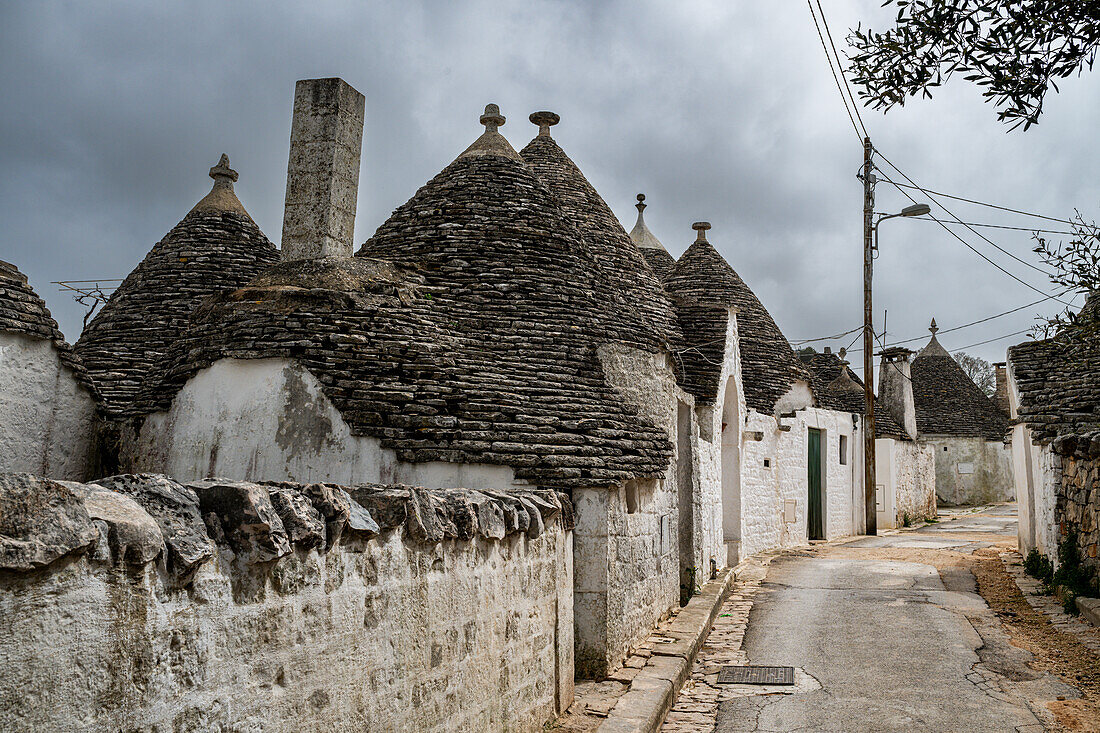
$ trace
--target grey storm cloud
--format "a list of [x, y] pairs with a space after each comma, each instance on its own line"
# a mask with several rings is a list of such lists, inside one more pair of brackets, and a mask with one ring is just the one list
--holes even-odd
[[[0, 10], [0, 223], [0, 257], [18, 264], [50, 306], [70, 341], [78, 337], [83, 309], [50, 281], [123, 277], [210, 187], [206, 172], [225, 151], [240, 174], [237, 193], [268, 237], [279, 241], [294, 80], [322, 76], [342, 76], [368, 98], [356, 238], [364, 241], [382, 221], [479, 135], [478, 115], [487, 102], [498, 103], [509, 121], [501, 131], [518, 149], [537, 132], [525, 119], [532, 110], [551, 109], [563, 117], [553, 134], [630, 229], [635, 193], [646, 192], [648, 225], [675, 256], [692, 241], [691, 221], [711, 220], [710, 238], [763, 301], [790, 339], [814, 338], [853, 329], [862, 319], [860, 143], [842, 107], [806, 6], [798, 2], [389, 2], [79, 3], [42, 1], [4, 3]], [[1097, 77], [1086, 75], [1064, 83], [1036, 129], [1008, 134], [976, 90], [961, 81], [892, 113], [861, 112], [878, 149], [924, 187], [1062, 217], [1078, 209], [1091, 219], [1100, 207], [1093, 125], [1100, 99]], [[923, 335], [931, 316], [945, 329], [1037, 300], [1041, 296], [991, 267], [931, 222], [892, 221], [884, 225], [875, 291], [878, 327], [888, 310], [888, 341]], [[942, 337], [949, 350], [1029, 328], [1037, 312], [1051, 314], [1061, 306], [1048, 303]], [[885, 24], [890, 18], [876, 0], [825, 2], [834, 37], [858, 23]], [[1054, 291], [1044, 276], [963, 233], [983, 253], [1045, 293]], [[967, 221], [1036, 227], [1037, 221], [957, 202], [952, 208]], [[989, 229], [997, 244], [1036, 266], [1029, 233]], [[892, 212], [909, 202], [895, 189], [880, 183], [877, 209]], [[1018, 336], [969, 349], [997, 361]], [[842, 347], [852, 337], [818, 343]]]

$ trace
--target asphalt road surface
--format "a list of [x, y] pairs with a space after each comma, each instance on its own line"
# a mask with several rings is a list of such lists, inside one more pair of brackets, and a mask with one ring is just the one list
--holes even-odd
[[751, 664], [795, 666], [796, 689], [735, 687], [736, 698], [720, 703], [716, 724], [717, 732], [763, 731], [1043, 731], [1041, 706], [1028, 700], [1053, 699], [1056, 694], [1074, 694], [1072, 689], [1025, 666], [1030, 655], [1010, 645], [999, 623], [975, 589], [973, 577], [965, 567], [946, 570], [942, 576], [932, 564], [868, 558], [863, 549], [897, 547], [968, 552], [988, 544], [982, 536], [1015, 534], [1014, 508], [1009, 505], [901, 535], [866, 538], [822, 552], [777, 558], [771, 565], [750, 615], [744, 646]]

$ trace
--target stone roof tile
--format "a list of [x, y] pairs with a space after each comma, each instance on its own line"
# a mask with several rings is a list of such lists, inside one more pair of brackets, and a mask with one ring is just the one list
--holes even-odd
[[598, 269], [588, 247], [544, 183], [524, 164], [493, 143], [462, 155], [399, 207], [351, 259], [283, 263], [263, 273], [250, 286], [214, 298], [196, 312], [193, 325], [172, 349], [159, 376], [147, 382], [139, 413], [166, 408], [188, 377], [220, 358], [293, 358], [312, 373], [355, 434], [375, 436], [403, 462], [491, 463], [511, 466], [519, 479], [552, 488], [613, 485], [625, 479], [663, 475], [673, 451], [664, 431], [643, 419], [606, 380], [595, 349], [612, 330], [596, 293]]
[[605, 202], [576, 165], [549, 134], [549, 127], [557, 117], [544, 118], [554, 113], [539, 112], [532, 115], [532, 121], [540, 125], [540, 133], [519, 153], [557, 199], [568, 221], [573, 223], [585, 241], [599, 268], [592, 282], [609, 313], [609, 336], [629, 344], [650, 349], [678, 341], [680, 337], [676, 316], [671, 303], [661, 286], [660, 279]]
[[[701, 235], [682, 256], [664, 282], [665, 287], [676, 303], [687, 343], [695, 355], [684, 367], [689, 373], [686, 388], [704, 403], [713, 403], [722, 387], [718, 383], [722, 366], [722, 349], [714, 349], [713, 339], [724, 339], [726, 321], [721, 307], [736, 306], [745, 397], [748, 406], [763, 413], [772, 413], [778, 399], [786, 393], [797, 380], [810, 381], [809, 373], [799, 362], [788, 342], [764, 306], [736, 272], [705, 238]], [[705, 348], [714, 352], [711, 357], [702, 358]]]
[[1043, 443], [1060, 436], [1089, 433], [1100, 429], [1100, 293], [1094, 292], [1089, 297], [1073, 325], [1068, 326], [1053, 337], [1010, 347], [1008, 353], [1019, 399], [1018, 420], [1031, 428], [1033, 437]]
[[1002, 440], [1009, 428], [1008, 417], [998, 409], [992, 400], [982, 392], [966, 374], [952, 356], [939, 343], [935, 335], [937, 329], [933, 320], [931, 329], [933, 333], [929, 342], [917, 355], [911, 365], [911, 375], [918, 433], [922, 435], [947, 435], [963, 437], [982, 437], [988, 440]]
[[155, 246], [121, 284], [84, 331], [74, 347], [103, 396], [108, 414], [121, 414], [135, 396], [147, 374], [185, 328], [194, 309], [206, 297], [244, 285], [262, 269], [278, 261], [279, 252], [248, 215], [231, 187], [237, 175], [225, 155], [209, 174], [216, 180], [212, 190]]
[[27, 278], [15, 265], [0, 260], [0, 331], [13, 332], [52, 342], [57, 349], [60, 361], [71, 370], [78, 381], [98, 398], [97, 393], [80, 359], [74, 353], [73, 349], [65, 340], [45, 303], [30, 286]]

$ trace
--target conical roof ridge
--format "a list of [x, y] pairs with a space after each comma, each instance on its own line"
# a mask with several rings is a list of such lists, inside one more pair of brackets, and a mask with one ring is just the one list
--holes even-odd
[[[766, 308], [738, 274], [712, 245], [702, 235], [684, 253], [664, 282], [665, 289], [679, 302], [736, 307], [745, 398], [748, 406], [765, 413], [772, 412], [778, 399], [786, 393], [796, 380], [810, 381], [809, 374], [799, 361], [789, 343]], [[721, 364], [706, 367], [720, 372]], [[696, 228], [710, 227], [704, 223], [699, 223]]]
[[[475, 155], [461, 155], [391, 214], [356, 254], [414, 269], [423, 276], [428, 315], [442, 324], [450, 341], [437, 358], [448, 360], [430, 386], [410, 384], [403, 388], [407, 405], [425, 399], [439, 415], [431, 418], [448, 429], [431, 428], [404, 437], [400, 424], [390, 433], [399, 453], [411, 442], [445, 457], [412, 459], [502, 463], [513, 467], [518, 477], [556, 487], [606, 485], [631, 478], [659, 476], [666, 470], [672, 449], [663, 430], [636, 413], [606, 378], [596, 350], [616, 329], [600, 296], [602, 272], [588, 245], [553, 193], [526, 162], [488, 148]], [[403, 383], [416, 375], [396, 374], [392, 380]], [[409, 423], [411, 413], [403, 409], [397, 417]]]
[[[520, 154], [555, 196], [567, 218], [575, 225], [588, 245], [604, 277], [596, 283], [610, 311], [612, 337], [635, 345], [653, 346], [675, 342], [680, 336], [675, 313], [658, 276], [606, 203], [576, 164], [549, 134], [548, 125], [521, 150]], [[538, 124], [539, 116], [553, 113], [535, 113], [531, 119]]]
[[262, 269], [278, 261], [280, 255], [237, 199], [231, 184], [237, 177], [225, 155], [209, 173], [215, 181], [212, 191], [197, 204], [150, 251], [117, 288], [86, 328], [74, 347], [104, 399], [108, 413], [121, 413], [138, 391], [142, 381], [186, 325], [196, 306], [206, 297], [244, 285]]
[[951, 355], [938, 341], [936, 334], [938, 330], [934, 318], [930, 330], [932, 334], [929, 342], [917, 355], [910, 366], [918, 432], [922, 434], [938, 434], [965, 437], [983, 437], [989, 440], [998, 440], [1003, 438], [1008, 428], [1008, 417], [982, 392]]

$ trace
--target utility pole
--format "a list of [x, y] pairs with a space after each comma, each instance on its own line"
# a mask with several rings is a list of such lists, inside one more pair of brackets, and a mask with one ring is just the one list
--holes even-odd
[[872, 299], [874, 183], [872, 156], [873, 148], [869, 137], [864, 137], [864, 164], [863, 168], [864, 200], [864, 394], [865, 401], [864, 422], [864, 461], [865, 465], [864, 490], [866, 535], [877, 535], [875, 438], [874, 394], [873, 389], [874, 343]]

